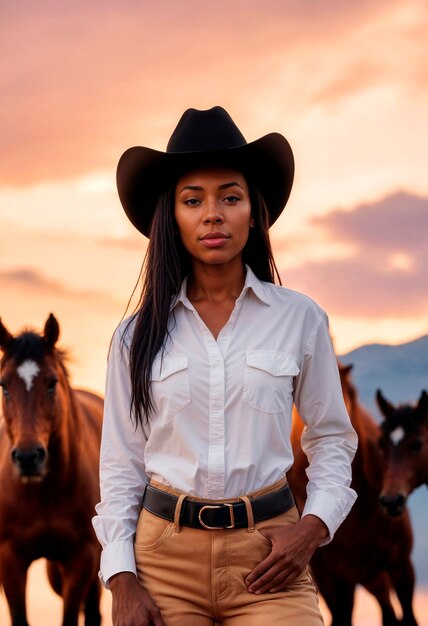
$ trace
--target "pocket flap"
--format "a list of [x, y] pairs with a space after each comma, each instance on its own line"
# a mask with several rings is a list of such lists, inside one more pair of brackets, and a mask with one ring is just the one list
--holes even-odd
[[172, 357], [168, 355], [164, 355], [163, 357], [156, 357], [153, 363], [152, 370], [152, 381], [160, 381], [164, 380], [173, 374], [182, 370], [187, 369], [188, 365], [188, 357], [184, 355]]
[[300, 371], [295, 357], [291, 354], [282, 352], [265, 350], [248, 350], [246, 353], [246, 364], [251, 367], [265, 371], [274, 376], [296, 376]]

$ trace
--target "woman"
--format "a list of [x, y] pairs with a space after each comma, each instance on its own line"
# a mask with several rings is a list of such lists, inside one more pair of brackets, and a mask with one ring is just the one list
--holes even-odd
[[[349, 488], [356, 438], [345, 409], [325, 314], [311, 299], [274, 284], [276, 270], [267, 232], [288, 200], [294, 173], [293, 155], [286, 139], [275, 132], [248, 144], [224, 108], [216, 107], [207, 111], [186, 110], [163, 153], [137, 146], [125, 152], [118, 165], [119, 196], [130, 220], [149, 240], [142, 295], [137, 312], [115, 331], [109, 357], [101, 463], [101, 500], [93, 523], [102, 546], [101, 578], [113, 593], [113, 626], [209, 626], [216, 622], [229, 626], [317, 626], [323, 623], [307, 564], [316, 548], [330, 540], [352, 506], [356, 494]], [[285, 478], [293, 460], [289, 435], [293, 400], [306, 424], [302, 442], [310, 463], [307, 503], [300, 520]]]

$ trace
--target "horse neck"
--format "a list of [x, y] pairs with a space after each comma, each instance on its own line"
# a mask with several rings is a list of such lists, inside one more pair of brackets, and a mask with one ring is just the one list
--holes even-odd
[[379, 428], [374, 419], [355, 399], [353, 409], [351, 412], [351, 422], [358, 436], [358, 447], [353, 464], [353, 472], [354, 480], [369, 485], [371, 490], [375, 488], [380, 490], [381, 486], [381, 473], [380, 456], [378, 448]]
[[68, 382], [66, 377], [63, 389], [66, 400], [63, 411], [60, 428], [53, 437], [51, 442], [50, 451], [52, 462], [62, 468], [75, 467], [75, 463], [77, 459], [77, 450], [81, 441], [81, 428], [82, 422], [78, 404], [73, 391]]
[[[427, 488], [428, 486], [428, 454], [424, 454], [423, 457], [423, 461], [420, 479], [421, 480], [421, 484], [426, 484]], [[423, 428], [426, 431], [425, 436], [428, 437], [428, 422], [425, 422]]]

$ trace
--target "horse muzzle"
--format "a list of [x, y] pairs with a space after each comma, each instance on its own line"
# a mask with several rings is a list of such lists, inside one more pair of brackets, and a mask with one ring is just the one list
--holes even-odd
[[401, 493], [391, 495], [385, 494], [380, 495], [380, 503], [385, 513], [392, 517], [397, 517], [401, 515], [404, 511], [406, 506], [407, 497]]
[[23, 482], [38, 482], [42, 480], [46, 472], [47, 449], [41, 446], [34, 446], [34, 447], [26, 449], [15, 447], [11, 453], [11, 459], [17, 471]]

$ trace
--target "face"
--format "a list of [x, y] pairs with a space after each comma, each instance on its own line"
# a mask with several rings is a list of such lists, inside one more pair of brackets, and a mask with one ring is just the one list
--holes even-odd
[[243, 175], [234, 169], [213, 169], [209, 168], [190, 172], [181, 177], [176, 186], [175, 193], [175, 217], [183, 245], [192, 257], [193, 262], [211, 265], [227, 264], [241, 259], [242, 251], [248, 239], [250, 229], [254, 224], [251, 209], [248, 186]]
[[6, 428], [12, 449], [11, 458], [14, 468], [24, 482], [39, 482], [47, 472], [47, 452], [51, 437], [59, 426], [60, 407], [57, 400], [63, 393], [61, 389], [57, 389], [58, 377], [58, 370], [54, 358], [48, 354], [42, 361], [38, 362], [30, 358], [17, 365], [11, 357], [3, 364], [2, 371], [1, 385], [3, 389], [3, 412]]

